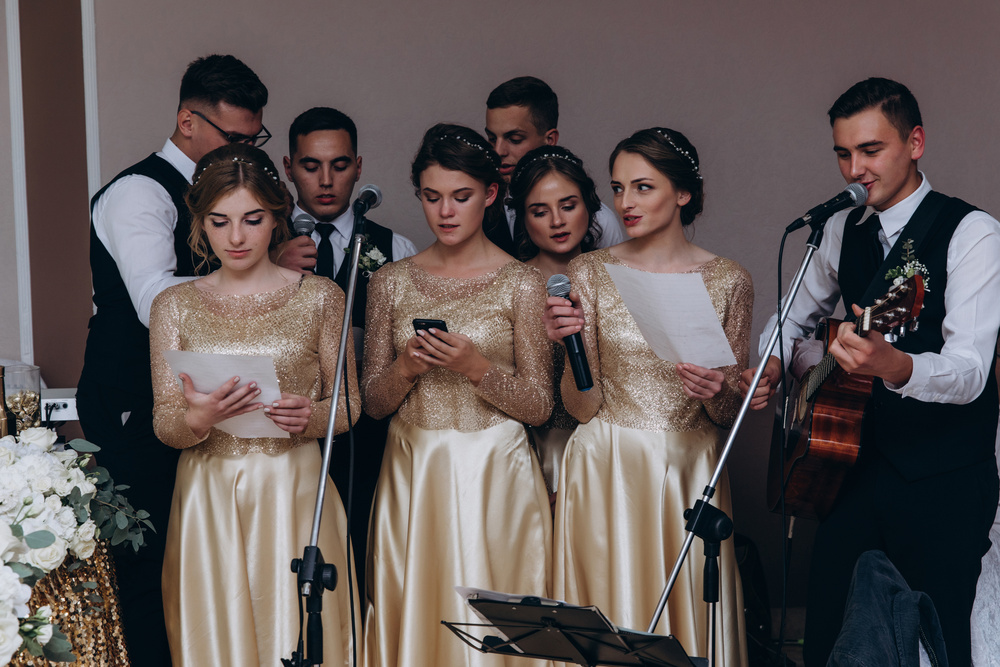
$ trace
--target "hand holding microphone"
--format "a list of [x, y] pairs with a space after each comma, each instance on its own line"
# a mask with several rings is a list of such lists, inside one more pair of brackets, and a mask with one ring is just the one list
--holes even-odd
[[[550, 298], [547, 304], [544, 317], [549, 338], [555, 341], [561, 340], [566, 347], [570, 364], [578, 391], [587, 391], [594, 386], [581, 334], [582, 324], [582, 314], [577, 307], [561, 305]], [[578, 296], [572, 292], [569, 279], [564, 274], [555, 274], [547, 282], [547, 291], [550, 296], [565, 299]], [[574, 318], [576, 322], [565, 322]]]
[[317, 260], [317, 251], [316, 246], [311, 237], [316, 224], [314, 219], [309, 214], [301, 214], [292, 219], [292, 238], [280, 244], [274, 254], [273, 259], [278, 265], [305, 274], [312, 274]]

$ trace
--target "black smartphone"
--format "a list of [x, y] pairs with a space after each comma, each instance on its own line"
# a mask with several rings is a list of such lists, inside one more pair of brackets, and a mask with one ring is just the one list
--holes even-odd
[[426, 331], [432, 328], [445, 332], [448, 331], [445, 321], [438, 319], [431, 319], [417, 318], [412, 320], [414, 331], [424, 330]]

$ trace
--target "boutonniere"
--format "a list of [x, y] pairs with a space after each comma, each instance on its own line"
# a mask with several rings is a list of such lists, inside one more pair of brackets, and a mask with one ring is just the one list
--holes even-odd
[[923, 277], [924, 291], [929, 293], [929, 272], [926, 266], [917, 260], [913, 252], [913, 239], [907, 239], [902, 245], [904, 251], [902, 256], [903, 264], [888, 271], [885, 276], [885, 280], [891, 280], [895, 286], [901, 285], [907, 279], [916, 275], [920, 275]]
[[[362, 241], [358, 266], [364, 277], [368, 278], [376, 270], [386, 263], [387, 259], [383, 253], [372, 243], [369, 237], [365, 235]], [[346, 257], [350, 255], [351, 248], [344, 248]]]

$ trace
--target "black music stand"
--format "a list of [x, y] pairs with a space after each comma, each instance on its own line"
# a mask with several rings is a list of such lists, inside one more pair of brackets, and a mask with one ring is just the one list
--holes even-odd
[[[595, 607], [583, 607], [551, 602], [529, 597], [517, 602], [469, 598], [468, 603], [487, 624], [441, 622], [474, 650], [484, 653], [575, 663], [589, 667], [599, 665], [665, 667], [698, 667], [707, 663], [701, 658], [689, 658], [680, 643], [672, 636], [663, 636], [617, 628]], [[461, 628], [495, 628], [500, 636], [485, 636], [481, 639]]]

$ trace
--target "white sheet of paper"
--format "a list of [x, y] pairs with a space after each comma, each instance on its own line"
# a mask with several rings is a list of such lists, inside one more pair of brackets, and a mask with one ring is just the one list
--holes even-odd
[[[190, 377], [197, 392], [210, 393], [235, 376], [241, 377], [241, 382], [256, 382], [261, 392], [256, 400], [267, 405], [282, 398], [272, 356], [216, 354], [176, 350], [164, 350], [163, 354], [175, 376], [184, 373]], [[228, 419], [216, 424], [216, 428], [238, 437], [251, 438], [267, 437], [272, 438], [289, 438], [291, 434], [281, 429], [259, 409], [249, 413]]]
[[720, 323], [702, 278], [699, 273], [660, 274], [644, 272], [618, 265], [604, 264], [647, 343], [660, 358], [674, 363], [685, 362], [708, 368], [716, 368], [735, 364], [736, 360], [730, 344]]

